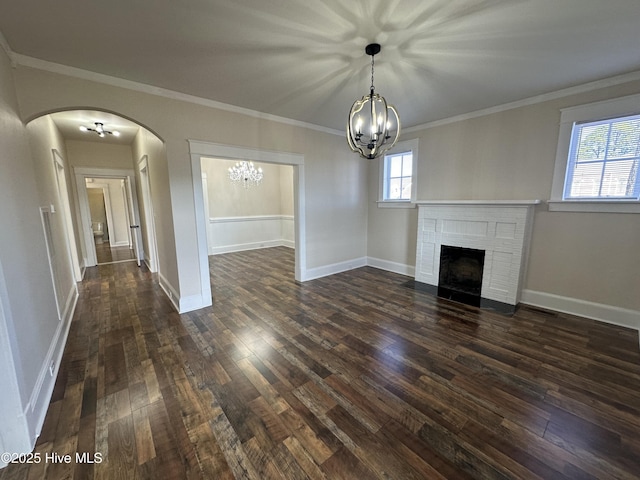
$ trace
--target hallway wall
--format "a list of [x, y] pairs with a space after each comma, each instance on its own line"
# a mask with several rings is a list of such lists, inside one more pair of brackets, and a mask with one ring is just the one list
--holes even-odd
[[[175, 236], [173, 218], [171, 214], [171, 203], [170, 186], [167, 157], [164, 142], [145, 128], [141, 128], [138, 132], [131, 147], [135, 164], [136, 185], [138, 189], [137, 196], [140, 208], [141, 222], [145, 222], [144, 196], [142, 194], [139, 162], [146, 156], [148, 164], [149, 187], [153, 212], [152, 222], [155, 227], [157, 250], [157, 265], [159, 277], [163, 285], [170, 286], [179, 284]], [[149, 249], [149, 241], [143, 228], [146, 259], [148, 259]]]
[[0, 202], [0, 224], [12, 227], [0, 229], [0, 383], [2, 390], [0, 397], [0, 410], [2, 414], [0, 425], [0, 452], [29, 452], [33, 445], [49, 400], [54, 377], [48, 373], [48, 354], [59, 325], [52, 282], [47, 261], [46, 247], [39, 213], [40, 199], [36, 168], [32, 158], [26, 130], [20, 118], [10, 60], [0, 48]]

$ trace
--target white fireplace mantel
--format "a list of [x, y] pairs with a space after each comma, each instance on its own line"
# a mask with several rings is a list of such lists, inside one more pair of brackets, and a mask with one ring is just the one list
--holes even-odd
[[526, 268], [535, 205], [541, 204], [541, 200], [425, 200], [416, 202], [419, 209], [415, 281], [438, 287], [441, 245], [446, 245], [484, 250], [485, 254], [481, 294], [481, 298], [515, 306], [519, 301]]

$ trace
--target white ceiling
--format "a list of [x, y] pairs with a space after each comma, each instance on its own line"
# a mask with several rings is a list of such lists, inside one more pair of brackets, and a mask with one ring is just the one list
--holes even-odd
[[374, 41], [382, 44], [382, 52], [376, 56], [375, 89], [398, 108], [404, 128], [503, 104], [621, 74], [640, 70], [640, 0], [353, 0], [122, 0], [96, 1], [60, 0], [1, 0], [0, 5], [0, 30], [14, 53], [163, 88], [279, 116], [342, 130], [352, 102], [368, 92], [371, 59], [364, 52], [365, 45]]

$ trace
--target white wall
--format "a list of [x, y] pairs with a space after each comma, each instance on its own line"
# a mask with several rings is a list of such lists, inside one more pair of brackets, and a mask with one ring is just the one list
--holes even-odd
[[[46, 411], [54, 378], [48, 372], [48, 360], [52, 357], [54, 338], [60, 327], [39, 211], [41, 201], [38, 169], [32, 159], [26, 131], [19, 115], [11, 64], [5, 54], [0, 48], [0, 205], [0, 225], [0, 275], [0, 378], [2, 386], [0, 393], [0, 409], [2, 413], [0, 436], [3, 452], [30, 452]], [[53, 168], [51, 152], [49, 153], [50, 172]]]
[[[153, 222], [155, 228], [158, 258], [158, 272], [164, 284], [177, 287], [179, 283], [176, 252], [175, 236], [171, 205], [170, 186], [167, 157], [163, 141], [147, 130], [141, 127], [135, 138], [132, 147], [135, 162], [136, 180], [138, 188], [138, 199], [140, 208], [141, 221], [145, 220], [145, 210], [144, 199], [140, 187], [139, 162], [146, 156], [148, 164], [151, 200], [154, 217]], [[149, 249], [149, 243], [144, 230], [145, 254], [148, 255]]]
[[53, 157], [53, 148], [59, 153], [58, 159], [64, 164], [64, 173], [69, 185], [69, 169], [64, 142], [57, 128], [51, 119], [46, 116], [32, 121], [27, 127], [28, 134], [37, 181], [40, 206], [49, 208], [53, 206], [53, 212], [50, 216], [51, 222], [52, 240], [55, 247], [51, 253], [55, 255], [53, 268], [55, 271], [58, 302], [64, 310], [68, 310], [70, 300], [76, 293], [75, 281], [70, 265], [70, 256], [67, 245], [67, 231], [64, 216], [63, 205], [60, 201]]
[[133, 162], [131, 146], [94, 141], [83, 141], [66, 139], [65, 144], [70, 166], [75, 167], [122, 169], [131, 170]]
[[203, 158], [202, 163], [202, 173], [206, 174], [208, 190], [207, 194], [209, 215], [208, 224], [208, 251], [210, 255], [259, 248], [278, 246], [294, 247], [293, 188], [293, 167], [266, 163], [255, 164], [255, 168], [262, 168], [264, 176], [260, 186], [245, 188], [241, 185], [231, 183], [228, 177], [228, 168], [234, 166], [236, 162], [231, 160]]

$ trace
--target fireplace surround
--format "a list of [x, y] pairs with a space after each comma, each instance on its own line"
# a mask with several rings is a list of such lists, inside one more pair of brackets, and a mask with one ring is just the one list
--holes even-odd
[[540, 200], [488, 201], [424, 201], [418, 202], [419, 210], [415, 277], [416, 285], [435, 294], [447, 286], [441, 285], [440, 270], [442, 246], [483, 251], [484, 255], [478, 306], [499, 310], [506, 313], [513, 313], [519, 301], [525, 274], [535, 205], [539, 204]]

